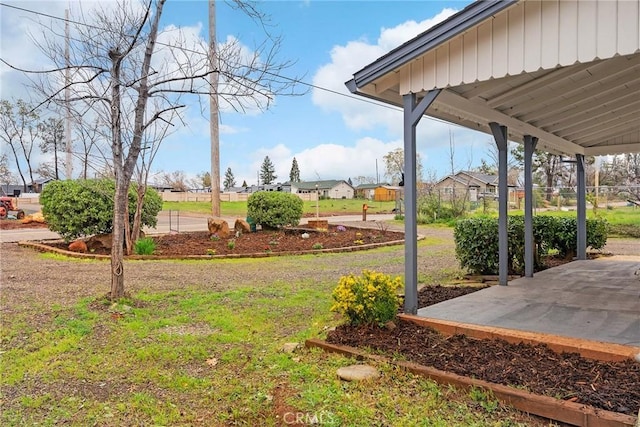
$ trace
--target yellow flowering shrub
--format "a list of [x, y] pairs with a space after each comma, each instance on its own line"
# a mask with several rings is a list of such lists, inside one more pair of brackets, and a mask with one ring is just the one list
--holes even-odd
[[350, 324], [356, 325], [361, 324], [375, 324], [382, 325], [395, 318], [401, 299], [398, 294], [403, 284], [402, 280], [399, 276], [395, 278], [382, 273], [363, 269], [362, 275], [358, 276], [352, 275], [342, 276], [332, 294], [334, 301], [331, 311], [337, 312], [345, 316]]

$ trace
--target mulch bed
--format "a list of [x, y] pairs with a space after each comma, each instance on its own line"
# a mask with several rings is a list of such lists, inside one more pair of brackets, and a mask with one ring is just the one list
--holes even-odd
[[[588, 359], [574, 353], [557, 353], [549, 349], [546, 345], [512, 344], [502, 340], [479, 340], [460, 335], [446, 336], [430, 328], [399, 320], [394, 328], [381, 328], [374, 326], [358, 326], [341, 325], [329, 333], [326, 341], [330, 343], [370, 349], [383, 353], [389, 357], [395, 357], [399, 355], [409, 361], [465, 376], [528, 390], [533, 393], [584, 404], [606, 410], [635, 416], [640, 406], [640, 363], [630, 360], [619, 362], [605, 362]], [[440, 302], [445, 292], [457, 291], [443, 291], [441, 286], [427, 287], [421, 289], [419, 295], [420, 307]], [[434, 298], [429, 297], [433, 289]], [[471, 288], [472, 293], [479, 288]]]
[[47, 223], [31, 222], [25, 224], [20, 221], [22, 220], [7, 219], [3, 219], [5, 220], [0, 220], [0, 230], [8, 230], [27, 229], [31, 229], [48, 228]]
[[[157, 245], [153, 255], [180, 257], [198, 255], [236, 255], [264, 253], [297, 252], [365, 246], [371, 244], [378, 244], [404, 240], [404, 233], [380, 229], [365, 229], [350, 227], [342, 227], [338, 230], [339, 225], [329, 225], [328, 230], [324, 231], [300, 227], [293, 229], [271, 230], [265, 230], [222, 238], [211, 238], [209, 232], [186, 232], [174, 234], [151, 236]], [[97, 248], [92, 253], [102, 255], [109, 255], [111, 251], [105, 248]], [[48, 243], [60, 249], [68, 249], [68, 243]], [[304, 233], [308, 234], [308, 238], [303, 238]]]

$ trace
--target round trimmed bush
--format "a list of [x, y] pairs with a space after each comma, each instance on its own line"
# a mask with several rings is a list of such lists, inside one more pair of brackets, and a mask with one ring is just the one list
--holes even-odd
[[[40, 196], [43, 214], [50, 230], [58, 233], [67, 241], [83, 236], [98, 234], [111, 233], [113, 228], [113, 218], [115, 187], [115, 181], [107, 179], [93, 179], [91, 180], [76, 180], [54, 181], [45, 186]], [[162, 208], [162, 199], [156, 191], [149, 188], [145, 194], [142, 213], [142, 226], [156, 227], [158, 213]], [[129, 220], [132, 225], [136, 204], [136, 188], [132, 185], [129, 191]]]
[[247, 204], [247, 216], [251, 218], [254, 223], [269, 228], [278, 228], [289, 225], [298, 225], [303, 213], [303, 202], [297, 195], [283, 192], [276, 192], [260, 191], [250, 195]]

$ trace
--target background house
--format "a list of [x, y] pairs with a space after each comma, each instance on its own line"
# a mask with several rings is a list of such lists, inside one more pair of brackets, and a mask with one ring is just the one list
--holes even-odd
[[309, 181], [293, 183], [285, 183], [291, 186], [291, 193], [298, 194], [312, 193], [318, 191], [320, 195], [320, 198], [337, 199], [352, 199], [355, 195], [354, 187], [344, 180], [323, 180], [319, 181]]
[[481, 198], [486, 197], [494, 198], [497, 194], [498, 184], [498, 176], [469, 171], [461, 171], [453, 175], [449, 175], [437, 182], [433, 187], [443, 200], [449, 200], [455, 197], [462, 197], [466, 196], [469, 201], [476, 201]]
[[[466, 197], [468, 201], [474, 202], [482, 199], [497, 200], [498, 190], [498, 176], [484, 173], [469, 171], [460, 171], [454, 175], [450, 175], [437, 182], [434, 186], [435, 191], [439, 194], [442, 200], [450, 200], [454, 198], [461, 198]], [[509, 182], [509, 200], [515, 191], [516, 184]]]

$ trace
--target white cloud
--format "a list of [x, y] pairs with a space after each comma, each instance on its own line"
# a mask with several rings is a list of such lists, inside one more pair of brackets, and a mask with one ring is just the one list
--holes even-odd
[[367, 137], [356, 141], [355, 146], [349, 146], [333, 143], [322, 144], [302, 151], [295, 154], [299, 165], [302, 179], [310, 181], [320, 179], [346, 179], [359, 176], [376, 177], [376, 160], [378, 164], [378, 169], [381, 180], [384, 174], [383, 156], [393, 150], [402, 146], [402, 140], [397, 140], [385, 142], [374, 138]]
[[[393, 49], [455, 13], [454, 9], [444, 9], [434, 17], [420, 22], [409, 21], [392, 28], [382, 28], [376, 44], [371, 44], [364, 41], [352, 41], [343, 46], [334, 46], [331, 52], [331, 62], [320, 67], [313, 78], [314, 85], [327, 88], [345, 94], [349, 93], [344, 84], [357, 71]], [[313, 102], [325, 111], [337, 111], [342, 115], [345, 125], [354, 130], [370, 130], [382, 128], [387, 130], [394, 137], [402, 137], [402, 117], [398, 110], [365, 102], [364, 98], [356, 97], [357, 99], [343, 97], [317, 89], [313, 89]]]
[[435, 25], [443, 21], [458, 11], [450, 8], [445, 8], [434, 17], [418, 22], [411, 20], [391, 28], [381, 28], [381, 34], [378, 40], [378, 44], [384, 51], [389, 51], [397, 47], [420, 34]]

